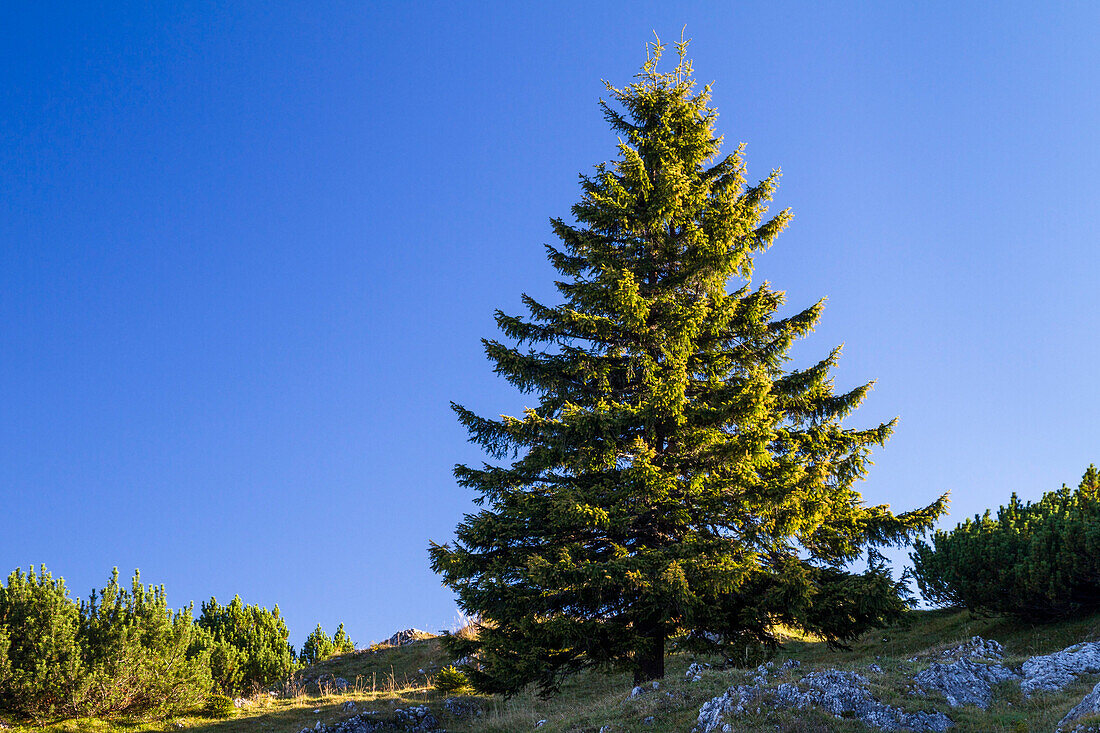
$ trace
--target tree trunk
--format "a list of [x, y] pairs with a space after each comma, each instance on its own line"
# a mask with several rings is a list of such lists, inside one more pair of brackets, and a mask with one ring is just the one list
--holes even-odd
[[634, 672], [634, 684], [638, 685], [652, 680], [663, 679], [665, 672], [664, 668], [665, 658], [665, 631], [661, 629], [656, 629], [647, 634], [646, 643], [639, 652]]

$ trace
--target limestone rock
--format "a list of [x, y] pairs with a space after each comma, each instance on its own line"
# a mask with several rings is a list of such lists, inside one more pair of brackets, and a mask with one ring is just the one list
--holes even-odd
[[395, 718], [398, 724], [408, 731], [419, 733], [423, 731], [432, 731], [438, 728], [439, 723], [429, 707], [423, 705], [419, 706], [413, 706], [403, 709], [398, 709], [394, 711]]
[[995, 640], [988, 640], [978, 636], [973, 636], [967, 642], [948, 649], [940, 653], [941, 659], [955, 660], [963, 658], [979, 658], [1002, 661], [1004, 653], [1003, 646]]
[[451, 697], [445, 700], [443, 706], [444, 710], [457, 718], [464, 719], [468, 718], [481, 717], [484, 713], [481, 705], [475, 698]]
[[1089, 715], [1100, 715], [1100, 683], [1098, 683], [1089, 694], [1087, 694], [1074, 708], [1073, 707], [1059, 723], [1059, 731], [1067, 724]]
[[697, 682], [701, 679], [703, 671], [709, 668], [710, 664], [701, 664], [694, 661], [687, 669], [685, 676], [690, 682]]
[[1029, 696], [1040, 690], [1053, 691], [1061, 690], [1080, 674], [1100, 672], [1100, 642], [1089, 642], [1071, 646], [1061, 651], [1052, 654], [1032, 657], [1023, 663], [1024, 680], [1020, 688]]
[[712, 699], [701, 707], [696, 729], [702, 733], [734, 730], [730, 718], [750, 711], [757, 712], [764, 704], [799, 709], [817, 708], [839, 718], [857, 718], [869, 726], [885, 730], [944, 731], [952, 725], [951, 719], [939, 712], [930, 713], [924, 712], [909, 713], [884, 704], [875, 698], [867, 687], [868, 681], [858, 673], [829, 669], [810, 673], [797, 683], [782, 683], [772, 691], [759, 681], [768, 671], [759, 669], [755, 684], [731, 686], [723, 695]]
[[384, 642], [388, 646], [402, 646], [425, 639], [434, 638], [434, 635], [424, 631], [412, 628], [397, 632]]
[[934, 690], [943, 694], [950, 706], [955, 707], [966, 705], [975, 705], [983, 709], [988, 708], [992, 700], [992, 686], [1001, 682], [1021, 678], [1018, 674], [998, 663], [987, 663], [967, 657], [963, 657], [949, 664], [935, 662], [914, 677], [914, 681], [924, 690]]

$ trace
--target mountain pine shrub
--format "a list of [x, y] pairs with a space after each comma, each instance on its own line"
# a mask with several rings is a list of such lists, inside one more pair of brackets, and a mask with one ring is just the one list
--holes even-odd
[[162, 717], [195, 708], [210, 691], [211, 679], [206, 656], [190, 652], [195, 633], [190, 607], [173, 612], [167, 605], [164, 588], [143, 587], [136, 572], [130, 590], [119, 585], [117, 568], [107, 586], [79, 604], [70, 598], [63, 579], [53, 579], [43, 565], [39, 573], [15, 570], [0, 589], [0, 707], [32, 718], [119, 715]]
[[300, 657], [302, 664], [311, 665], [328, 658], [336, 654], [336, 648], [333, 639], [329, 637], [320, 624], [309, 634], [303, 645]]
[[465, 673], [453, 666], [449, 666], [441, 670], [434, 678], [433, 685], [435, 689], [444, 695], [448, 695], [470, 691], [471, 687], [469, 679]]
[[942, 605], [960, 605], [977, 612], [1012, 615], [1031, 622], [1051, 621], [1100, 608], [1100, 472], [1091, 464], [1075, 491], [1063, 485], [1060, 489], [1044, 494], [1038, 502], [1021, 503], [1014, 493], [1007, 506], [1000, 506], [994, 518], [989, 511], [959, 524], [953, 531], [936, 531], [930, 543], [916, 542], [912, 555], [918, 587], [927, 600]]
[[298, 667], [293, 647], [288, 641], [290, 633], [277, 605], [271, 610], [255, 605], [245, 605], [238, 595], [228, 605], [220, 605], [214, 597], [201, 605], [201, 614], [196, 624], [205, 632], [197, 640], [193, 650], [203, 650], [209, 653], [210, 665], [215, 685], [222, 692], [228, 695], [236, 695], [280, 682], [290, 676]]
[[345, 630], [343, 623], [340, 623], [336, 632], [333, 638], [334, 654], [344, 654], [349, 653], [355, 650], [355, 644]]
[[139, 571], [135, 571], [129, 589], [120, 585], [116, 568], [108, 584], [80, 605], [80, 644], [85, 667], [85, 678], [81, 687], [81, 715], [120, 715], [162, 717], [199, 707], [210, 691], [212, 682], [207, 654], [192, 649], [199, 633], [194, 624], [191, 605], [177, 611], [168, 608], [164, 586], [142, 585]]
[[207, 699], [203, 711], [208, 716], [212, 718], [219, 718], [223, 719], [231, 717], [236, 706], [235, 705], [233, 699], [225, 695], [217, 694], [212, 694]]
[[74, 713], [77, 693], [84, 675], [84, 666], [78, 639], [80, 624], [79, 608], [70, 597], [63, 578], [54, 579], [43, 565], [37, 574], [32, 566], [25, 575], [20, 568], [12, 572], [0, 589], [0, 708], [32, 717], [61, 716]]

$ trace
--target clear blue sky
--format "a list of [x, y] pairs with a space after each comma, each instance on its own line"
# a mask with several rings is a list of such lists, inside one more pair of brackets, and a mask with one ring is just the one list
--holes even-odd
[[452, 483], [453, 463], [480, 459], [447, 407], [452, 399], [491, 415], [520, 410], [524, 400], [490, 372], [478, 339], [493, 334], [492, 309], [518, 310], [520, 292], [552, 299], [548, 217], [565, 216], [578, 195], [577, 174], [614, 155], [614, 139], [596, 107], [604, 78], [623, 84], [636, 72], [653, 29], [672, 41], [686, 24], [699, 77], [716, 81], [714, 100], [728, 145], [744, 140], [753, 177], [784, 168], [778, 205], [794, 207], [795, 224], [758, 263], [758, 274], [788, 292], [792, 307], [830, 298], [821, 328], [795, 352], [801, 364], [847, 343], [837, 386], [880, 380], [853, 425], [901, 416], [900, 426], [863, 487], [865, 498], [907, 509], [952, 491], [952, 522], [1019, 493], [1027, 499], [1078, 477], [1100, 454], [1099, 346], [1100, 8], [1096, 3], [364, 3], [128, 3], [6, 7], [0, 32], [0, 567], [46, 563], [83, 597], [116, 566], [166, 585], [173, 605], [214, 596], [282, 606], [298, 644], [318, 620], [330, 630], [342, 619], [359, 642], [409, 626], [439, 629], [455, 621], [455, 601], [427, 567], [426, 542], [447, 540], [473, 496]]

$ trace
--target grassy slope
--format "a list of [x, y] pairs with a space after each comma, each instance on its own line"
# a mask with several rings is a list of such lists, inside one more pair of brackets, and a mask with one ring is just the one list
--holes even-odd
[[[693, 726], [701, 704], [747, 676], [737, 670], [710, 670], [698, 684], [684, 681], [684, 670], [694, 658], [680, 653], [669, 658], [667, 677], [658, 691], [649, 691], [637, 700], [626, 700], [632, 684], [627, 676], [584, 672], [567, 682], [560, 695], [545, 701], [529, 693], [506, 700], [482, 698], [486, 714], [473, 721], [458, 721], [440, 712], [442, 699], [429, 688], [431, 674], [447, 663], [437, 641], [431, 640], [371, 653], [356, 653], [329, 660], [305, 672], [312, 679], [324, 673], [346, 678], [354, 687], [339, 694], [309, 685], [295, 697], [275, 699], [259, 696], [253, 706], [237, 710], [229, 720], [186, 718], [153, 724], [80, 720], [45, 726], [47, 731], [94, 731], [106, 733], [187, 729], [193, 733], [294, 733], [321, 720], [327, 724], [354, 714], [340, 712], [344, 701], [354, 700], [359, 711], [376, 711], [385, 719], [397, 707], [427, 703], [437, 712], [444, 727], [452, 733], [530, 731], [540, 719], [548, 721], [539, 731], [598, 731], [602, 725], [612, 724], [616, 733], [632, 731], [688, 731]], [[941, 701], [910, 698], [905, 681], [939, 651], [977, 634], [1004, 643], [1010, 664], [1018, 664], [1031, 655], [1055, 651], [1080, 641], [1100, 639], [1100, 615], [1043, 627], [1028, 627], [1009, 620], [974, 618], [965, 612], [915, 611], [907, 625], [864, 636], [848, 651], [831, 651], [814, 641], [790, 640], [777, 659], [796, 658], [804, 663], [798, 674], [825, 666], [859, 670], [876, 661], [887, 674], [868, 675], [878, 696], [884, 701], [903, 704], [909, 709], [943, 709], [958, 725], [955, 731], [1048, 731], [1097, 681], [1085, 678], [1062, 693], [1037, 696], [1028, 702], [1007, 683], [988, 712], [971, 708], [951, 709]], [[860, 723], [808, 712], [765, 711], [742, 719], [737, 731], [866, 731]], [[649, 715], [655, 717], [651, 726], [642, 723]]]

